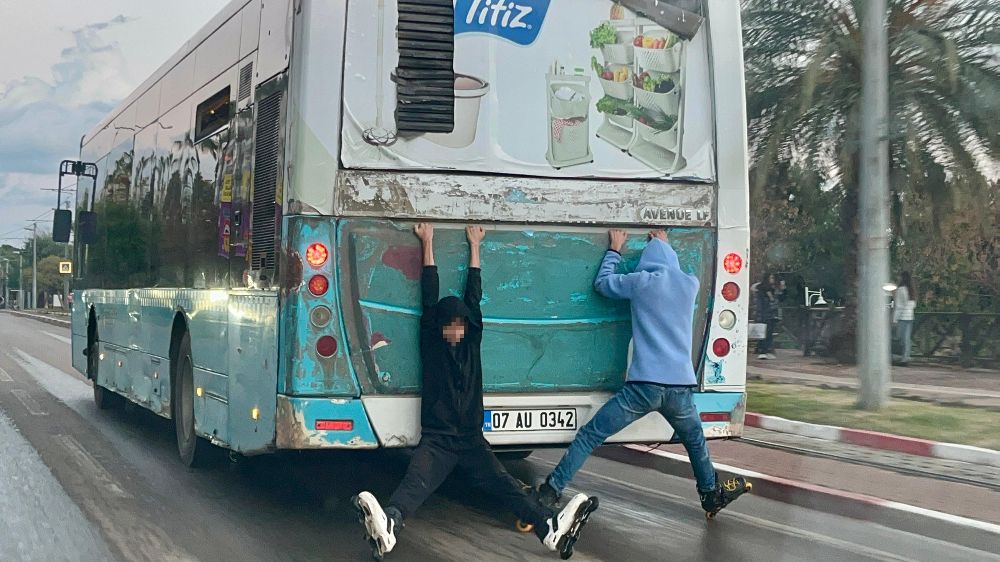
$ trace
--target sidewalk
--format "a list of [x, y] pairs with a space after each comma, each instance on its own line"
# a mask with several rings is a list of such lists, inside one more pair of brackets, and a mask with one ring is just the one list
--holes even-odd
[[[1000, 371], [985, 369], [964, 369], [958, 366], [922, 365], [911, 363], [910, 367], [892, 367], [892, 397], [918, 400], [953, 406], [977, 407], [1000, 411]], [[800, 350], [776, 350], [777, 360], [750, 359], [747, 367], [748, 379], [779, 383], [790, 383], [822, 388], [853, 390], [858, 388], [857, 367], [833, 363], [825, 358], [803, 357]]]
[[70, 314], [60, 312], [46, 313], [39, 311], [34, 311], [28, 312], [6, 309], [0, 311], [0, 313], [7, 313], [13, 315], [32, 319], [49, 324], [66, 327], [70, 327], [71, 323]]

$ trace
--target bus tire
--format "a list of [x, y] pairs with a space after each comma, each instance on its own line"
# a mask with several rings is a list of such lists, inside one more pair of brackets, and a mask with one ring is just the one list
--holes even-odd
[[194, 399], [193, 364], [189, 334], [185, 332], [179, 344], [176, 360], [177, 367], [174, 372], [172, 400], [175, 425], [175, 431], [179, 456], [183, 464], [191, 469], [203, 465], [209, 444], [195, 434]]
[[122, 401], [121, 397], [112, 391], [103, 387], [98, 384], [98, 375], [100, 364], [99, 340], [95, 321], [91, 321], [88, 330], [87, 365], [87, 377], [92, 382], [94, 400], [96, 407], [100, 410], [106, 410], [114, 408], [120, 405]]

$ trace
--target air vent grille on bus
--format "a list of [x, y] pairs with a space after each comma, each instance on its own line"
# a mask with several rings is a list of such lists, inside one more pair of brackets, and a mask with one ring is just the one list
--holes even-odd
[[255, 155], [254, 155], [251, 235], [251, 268], [255, 270], [272, 269], [275, 264], [276, 212], [276, 197], [279, 174], [282, 93], [278, 92], [265, 97], [258, 102], [255, 137]]
[[453, 0], [398, 0], [398, 37], [399, 63], [393, 78], [397, 85], [396, 128], [399, 133], [450, 132], [454, 129], [454, 9]]
[[250, 97], [252, 85], [253, 67], [253, 63], [251, 62], [240, 68], [239, 78], [238, 101], [242, 101]]

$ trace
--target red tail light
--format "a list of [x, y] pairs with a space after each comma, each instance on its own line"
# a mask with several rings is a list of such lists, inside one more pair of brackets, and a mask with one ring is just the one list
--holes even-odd
[[729, 341], [723, 338], [719, 338], [714, 341], [712, 345], [713, 352], [715, 356], [720, 357], [725, 357], [730, 352], [731, 346]]
[[323, 265], [327, 260], [329, 256], [329, 252], [326, 246], [321, 243], [313, 243], [306, 249], [306, 261], [312, 266], [317, 268]]
[[714, 412], [710, 413], [700, 413], [700, 418], [702, 422], [728, 422], [732, 419], [730, 413], [726, 412]]
[[324, 275], [314, 275], [309, 281], [308, 286], [310, 293], [316, 296], [321, 296], [325, 294], [329, 287], [329, 281]]
[[740, 293], [740, 289], [738, 285], [734, 282], [728, 282], [724, 284], [721, 292], [724, 299], [728, 301], [736, 301], [739, 297]]
[[743, 264], [743, 258], [738, 254], [734, 253], [730, 253], [725, 256], [723, 263], [723, 266], [726, 271], [731, 274], [736, 274], [741, 271]]
[[317, 420], [315, 423], [315, 429], [325, 431], [353, 431], [353, 420]]
[[327, 358], [332, 356], [337, 352], [338, 346], [337, 340], [331, 336], [321, 336], [317, 341], [316, 346], [317, 353], [322, 357]]

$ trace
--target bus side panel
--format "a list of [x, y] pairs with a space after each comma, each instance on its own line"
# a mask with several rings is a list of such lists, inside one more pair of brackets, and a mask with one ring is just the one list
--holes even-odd
[[[491, 228], [483, 245], [483, 302], [485, 332], [482, 347], [485, 391], [506, 393], [616, 390], [623, 384], [630, 333], [629, 303], [603, 298], [593, 290], [593, 281], [608, 243], [604, 228]], [[418, 345], [420, 250], [410, 224], [360, 219], [345, 221], [339, 231], [341, 300], [351, 358], [365, 394], [412, 394], [420, 389]], [[713, 230], [708, 228], [672, 229], [671, 236], [683, 267], [700, 277], [703, 287], [696, 304], [695, 337], [698, 353], [704, 333], [707, 297], [711, 289], [709, 280], [714, 252]], [[468, 247], [461, 226], [440, 225], [435, 236], [435, 252], [441, 280], [441, 296], [462, 294], [468, 265]], [[626, 248], [625, 268], [634, 268], [646, 240], [634, 235]]]
[[229, 385], [229, 444], [232, 449], [246, 453], [265, 451], [273, 445], [275, 437], [276, 409], [278, 322], [278, 299], [276, 294], [263, 294], [259, 292], [235, 293], [230, 294], [229, 362], [230, 370]]

